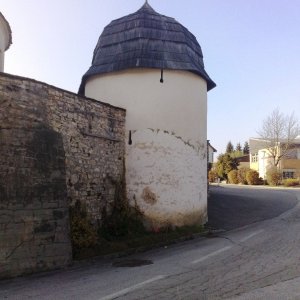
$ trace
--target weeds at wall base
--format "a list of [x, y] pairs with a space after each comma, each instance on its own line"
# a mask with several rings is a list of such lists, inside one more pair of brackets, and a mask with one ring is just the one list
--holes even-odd
[[174, 228], [168, 227], [162, 228], [158, 231], [152, 232], [146, 231], [139, 214], [134, 208], [121, 209], [120, 211], [115, 211], [112, 218], [107, 217], [103, 224], [96, 230], [86, 212], [85, 206], [78, 202], [70, 211], [71, 221], [71, 235], [73, 250], [73, 259], [80, 260], [98, 256], [129, 251], [129, 250], [141, 248], [151, 248], [155, 246], [167, 245], [181, 238], [188, 239], [192, 239], [195, 234], [199, 234], [205, 232], [204, 227], [200, 225], [179, 227]]
[[73, 251], [73, 259], [78, 260], [115, 253], [125, 252], [131, 249], [141, 248], [150, 248], [164, 244], [168, 244], [175, 240], [182, 238], [188, 239], [193, 237], [193, 234], [204, 233], [204, 227], [200, 225], [179, 227], [172, 228], [171, 226], [166, 226], [149, 232], [144, 225], [144, 215], [137, 205], [131, 207], [127, 200], [125, 189], [125, 178], [116, 181], [110, 178], [112, 184], [115, 188], [114, 201], [102, 209], [101, 220], [98, 224], [92, 224], [91, 219], [87, 213], [85, 205], [78, 201], [70, 210], [71, 228], [71, 236]]
[[188, 239], [193, 239], [195, 234], [203, 234], [205, 231], [204, 227], [199, 225], [200, 226], [187, 226], [173, 229], [167, 228], [163, 229], [159, 232], [155, 232], [133, 233], [133, 232], [129, 235], [109, 240], [103, 238], [98, 240], [98, 243], [94, 247], [86, 248], [81, 248], [74, 256], [74, 260], [80, 260], [103, 255], [114, 254], [130, 251], [134, 249], [150, 249], [154, 247], [161, 246], [166, 246], [175, 242], [179, 239], [190, 240]]

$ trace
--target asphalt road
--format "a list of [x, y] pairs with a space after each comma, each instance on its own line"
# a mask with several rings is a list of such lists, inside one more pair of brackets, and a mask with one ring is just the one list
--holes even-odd
[[208, 213], [209, 225], [214, 228], [219, 229], [230, 230], [264, 220], [273, 218], [294, 207], [298, 202], [293, 193], [287, 192], [287, 190], [275, 188], [246, 187], [242, 187], [233, 185], [222, 185], [218, 186], [210, 186], [210, 196], [208, 202]]
[[[157, 249], [118, 260], [100, 259], [76, 265], [70, 269], [0, 282], [0, 299], [95, 299], [99, 300], [118, 299], [254, 299], [300, 299], [300, 206], [298, 202], [300, 198], [300, 190], [287, 191], [225, 188], [215, 187], [212, 192], [211, 206], [215, 200], [220, 206], [209, 212], [215, 214], [215, 226], [231, 229], [210, 238], [201, 238], [164, 248]], [[130, 263], [139, 261], [145, 265], [133, 267], [126, 267], [126, 262]], [[230, 204], [230, 198], [236, 205], [236, 212]], [[244, 196], [251, 205], [248, 209], [244, 201]], [[238, 226], [244, 226], [240, 228], [232, 229]], [[255, 207], [255, 203], [262, 206]], [[219, 207], [225, 203], [224, 208]], [[222, 217], [226, 222], [222, 223]]]

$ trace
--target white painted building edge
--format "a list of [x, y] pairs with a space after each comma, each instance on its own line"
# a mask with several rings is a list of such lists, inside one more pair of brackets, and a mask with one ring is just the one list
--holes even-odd
[[161, 74], [159, 69], [132, 69], [124, 71], [94, 76], [88, 79], [85, 88], [85, 95], [126, 109], [127, 113], [126, 122], [126, 133], [128, 138], [131, 133], [131, 146], [127, 140], [126, 153], [126, 176], [127, 194], [131, 203], [136, 202], [152, 227], [204, 224], [207, 220], [207, 86], [205, 81], [199, 76], [187, 71], [164, 70], [164, 83], [159, 82]]
[[88, 79], [85, 88], [85, 96], [104, 101], [118, 107], [126, 108], [127, 112], [126, 130], [134, 130], [150, 128], [156, 128], [175, 133], [191, 143], [206, 142], [207, 120], [207, 86], [205, 81], [197, 75], [187, 71], [164, 70], [164, 83], [160, 83], [160, 69], [148, 69], [138, 68], [129, 70], [94, 76]]
[[214, 153], [218, 152], [217, 151], [210, 143], [208, 140], [208, 161], [209, 163], [213, 163], [214, 161]]
[[3, 72], [4, 70], [4, 60], [5, 52], [9, 47], [11, 44], [11, 31], [9, 23], [7, 21], [0, 11], [0, 71]]
[[204, 160], [206, 148], [198, 149], [188, 144], [180, 138], [166, 131], [145, 129], [136, 131], [132, 134], [133, 145], [127, 145], [126, 162], [126, 172], [127, 194], [128, 198], [132, 205], [137, 205], [144, 215], [150, 226], [154, 228], [158, 227], [179, 226], [198, 224], [204, 224], [207, 220], [207, 190], [206, 171], [207, 165], [205, 159]]

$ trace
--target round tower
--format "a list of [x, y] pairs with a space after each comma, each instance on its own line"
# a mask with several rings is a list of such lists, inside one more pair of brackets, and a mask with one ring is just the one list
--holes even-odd
[[207, 91], [215, 87], [215, 83], [210, 78], [204, 68], [202, 50], [195, 37], [183, 26], [174, 19], [155, 12], [147, 2], [137, 12], [113, 21], [105, 28], [99, 39], [95, 49], [91, 67], [83, 77], [79, 92], [87, 96], [127, 109], [126, 126], [126, 175], [127, 197], [132, 205], [137, 205], [144, 214], [146, 221], [153, 227], [193, 225], [206, 223], [207, 216]]
[[0, 11], [0, 72], [3, 72], [4, 70], [4, 55], [5, 51], [9, 48], [12, 43], [12, 37], [11, 30], [10, 26], [8, 22], [2, 14]]

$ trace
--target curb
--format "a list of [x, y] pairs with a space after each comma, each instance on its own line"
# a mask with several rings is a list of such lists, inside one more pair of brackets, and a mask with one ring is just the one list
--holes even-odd
[[266, 189], [283, 190], [299, 190], [300, 192], [300, 187], [290, 187], [276, 186], [258, 185], [247, 185], [237, 184], [215, 183], [210, 183], [209, 186], [212, 187], [231, 187], [240, 188], [257, 189]]

